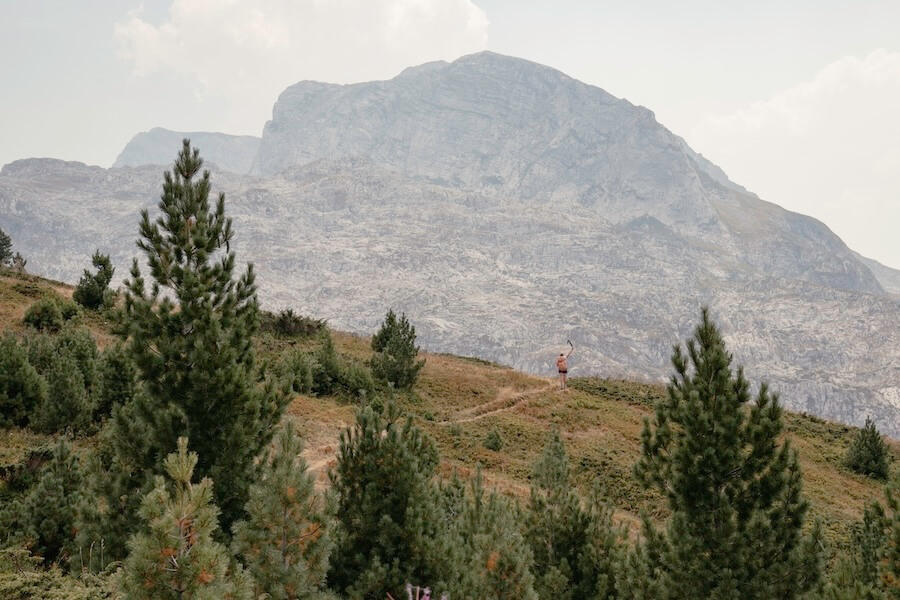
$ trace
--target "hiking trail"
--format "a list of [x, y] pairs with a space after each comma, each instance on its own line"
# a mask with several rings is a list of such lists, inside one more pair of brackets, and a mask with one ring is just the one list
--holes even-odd
[[534, 397], [545, 393], [552, 392], [557, 385], [555, 381], [548, 381], [544, 387], [523, 391], [518, 391], [508, 386], [500, 389], [494, 399], [480, 405], [460, 411], [455, 418], [436, 423], [440, 425], [448, 425], [471, 422], [482, 419], [501, 412], [512, 410], [526, 403]]

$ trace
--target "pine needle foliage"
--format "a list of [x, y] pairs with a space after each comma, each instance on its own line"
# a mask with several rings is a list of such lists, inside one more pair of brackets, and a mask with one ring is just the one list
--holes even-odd
[[782, 410], [775, 395], [763, 383], [753, 403], [741, 368], [734, 374], [721, 334], [704, 307], [699, 324], [685, 351], [678, 345], [671, 359], [675, 370], [668, 387], [668, 397], [656, 404], [653, 423], [646, 419], [642, 436], [642, 456], [634, 470], [643, 485], [656, 488], [666, 499], [672, 514], [664, 532], [658, 533], [647, 523], [645, 530], [647, 554], [653, 562], [651, 572], [659, 579], [666, 598], [753, 599], [796, 598], [817, 583], [820, 575], [819, 529], [817, 524], [809, 537], [801, 535], [809, 503], [802, 496], [802, 478], [796, 453], [782, 436]]
[[878, 479], [886, 479], [888, 475], [888, 448], [874, 422], [868, 416], [864, 426], [857, 434], [850, 446], [844, 460], [846, 466], [857, 473]]
[[418, 377], [419, 372], [425, 364], [425, 360], [416, 361], [419, 349], [415, 344], [416, 337], [415, 327], [411, 325], [404, 313], [399, 317], [390, 309], [387, 314], [380, 328], [372, 338], [372, 348], [375, 353], [371, 359], [372, 371], [376, 378], [391, 384], [397, 389], [411, 389]]
[[459, 496], [456, 512], [459, 516], [452, 520], [452, 545], [456, 553], [447, 553], [447, 562], [456, 567], [458, 578], [451, 587], [451, 597], [476, 598], [495, 600], [538, 600], [538, 595], [534, 589], [535, 578], [531, 571], [532, 552], [519, 527], [520, 516], [516, 506], [495, 492], [485, 492], [480, 467], [471, 482], [470, 494]]
[[246, 507], [247, 520], [236, 523], [233, 547], [235, 554], [241, 558], [255, 581], [255, 596], [265, 595], [272, 600], [298, 600], [310, 598], [324, 589], [329, 554], [331, 547], [330, 524], [325, 514], [324, 500], [315, 490], [314, 476], [307, 471], [307, 464], [301, 456], [303, 445], [289, 421], [276, 436], [274, 448], [263, 468], [260, 480], [250, 488], [250, 497]]
[[250, 579], [239, 569], [235, 569], [226, 547], [214, 539], [218, 525], [218, 508], [213, 504], [212, 481], [206, 477], [198, 483], [191, 482], [198, 459], [197, 453], [188, 451], [187, 438], [178, 438], [178, 451], [165, 458], [164, 465], [170, 481], [169, 486], [163, 477], [157, 477], [154, 489], [142, 502], [140, 517], [146, 524], [146, 530], [133, 536], [129, 542], [130, 551], [119, 581], [120, 590], [127, 600], [196, 600], [251, 599]]
[[409, 418], [404, 419], [394, 403], [389, 401], [381, 415], [368, 406], [358, 411], [355, 426], [341, 435], [337, 466], [332, 475], [332, 485], [336, 498], [337, 535], [328, 577], [329, 587], [349, 598], [384, 598], [388, 592], [400, 599], [407, 582], [430, 585], [434, 591], [441, 590], [449, 569], [439, 502], [431, 481], [439, 458], [433, 442], [415, 426]]
[[92, 257], [92, 263], [97, 273], [91, 273], [86, 268], [73, 293], [73, 300], [88, 309], [95, 310], [102, 307], [107, 296], [108, 288], [114, 274], [115, 269], [111, 263], [109, 255], [103, 255], [97, 249]]
[[11, 264], [12, 256], [13, 258], [12, 249], [13, 245], [11, 239], [7, 233], [0, 228], [0, 265], [4, 266]]
[[0, 427], [17, 426], [26, 426], [30, 416], [36, 407], [44, 402], [48, 393], [46, 383], [29, 361], [27, 353], [23, 347], [17, 343], [15, 337], [7, 333], [0, 336]]
[[[272, 382], [257, 383], [252, 337], [258, 326], [258, 304], [252, 264], [240, 277], [235, 276], [236, 258], [230, 244], [233, 236], [232, 221], [225, 214], [225, 196], [221, 193], [213, 206], [210, 201], [211, 180], [208, 170], [199, 175], [203, 160], [186, 139], [172, 171], [165, 173], [158, 218], [152, 221], [147, 210], [141, 212], [139, 248], [144, 251], [153, 282], [147, 285], [136, 258], [124, 287], [124, 305], [117, 318], [118, 332], [137, 371], [141, 391], [128, 411], [115, 411], [111, 421], [121, 466], [148, 474], [161, 473], [163, 458], [175, 448], [177, 437], [189, 435], [197, 459], [197, 475], [215, 480], [214, 494], [225, 531], [242, 515], [250, 485], [256, 476], [255, 461], [267, 445], [288, 400], [286, 390]], [[140, 423], [122, 422], [125, 416]], [[137, 439], [125, 439], [133, 435], [145, 436]]]
[[591, 503], [584, 507], [577, 491], [571, 483], [568, 457], [559, 430], [555, 428], [549, 436], [541, 457], [535, 464], [526, 521], [526, 538], [534, 555], [533, 570], [537, 579], [536, 587], [541, 598], [576, 599], [615, 598], [617, 578], [623, 561], [624, 533], [612, 525], [612, 511], [600, 501], [595, 493]]
[[83, 473], [78, 459], [65, 438], [61, 438], [54, 448], [51, 460], [45, 464], [35, 485], [21, 498], [14, 500], [0, 512], [0, 531], [3, 535], [4, 542], [9, 541], [27, 546], [33, 554], [43, 559], [47, 563], [57, 562], [65, 563], [73, 548], [77, 512], [83, 492]]

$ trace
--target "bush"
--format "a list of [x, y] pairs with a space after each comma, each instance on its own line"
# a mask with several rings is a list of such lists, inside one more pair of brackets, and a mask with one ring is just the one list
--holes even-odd
[[63, 328], [64, 324], [78, 315], [78, 308], [76, 304], [69, 300], [50, 298], [35, 301], [26, 311], [23, 321], [26, 325], [30, 326], [39, 331], [56, 332]]
[[341, 372], [340, 384], [344, 389], [352, 395], [367, 399], [371, 399], [375, 392], [375, 381], [371, 370], [365, 365], [356, 361], [346, 361]]
[[12, 243], [10, 237], [0, 228], [0, 265], [7, 265], [11, 263], [12, 255]]
[[98, 420], [109, 415], [115, 406], [123, 405], [131, 400], [135, 396], [137, 385], [137, 376], [134, 364], [120, 346], [113, 346], [106, 349], [100, 357], [98, 363], [94, 401], [94, 420]]
[[103, 255], [97, 250], [92, 257], [92, 264], [98, 271], [92, 275], [86, 268], [73, 294], [73, 300], [86, 308], [94, 310], [101, 308], [106, 303], [108, 287], [115, 270], [111, 263], [109, 255]]
[[5, 537], [17, 543], [26, 543], [34, 553], [48, 561], [64, 561], [74, 542], [76, 513], [81, 499], [83, 476], [79, 462], [66, 440], [61, 440], [54, 449], [51, 460], [44, 466], [37, 482], [24, 497], [11, 503], [0, 514], [0, 527]]
[[291, 349], [282, 354], [275, 366], [275, 373], [279, 378], [288, 382], [292, 390], [297, 393], [311, 393], [314, 387], [313, 372], [316, 365], [315, 359], [307, 353], [296, 349]]
[[47, 374], [48, 393], [36, 407], [29, 420], [31, 427], [37, 431], [44, 433], [55, 433], [69, 428], [75, 431], [84, 431], [91, 424], [92, 407], [82, 374], [74, 357], [68, 353], [62, 353], [57, 355]]
[[57, 302], [60, 308], [61, 315], [64, 323], [69, 321], [79, 314], [78, 306], [72, 301], [64, 299], [59, 299]]
[[334, 347], [330, 334], [326, 331], [323, 335], [321, 344], [314, 354], [314, 361], [312, 365], [312, 392], [321, 395], [331, 395], [344, 393], [356, 397], [365, 397], [370, 398], [374, 395], [375, 387], [374, 379], [371, 371], [367, 366], [356, 361], [345, 359], [338, 355]]
[[504, 441], [501, 436], [499, 431], [495, 426], [490, 429], [483, 442], [484, 447], [493, 451], [500, 451], [504, 445]]
[[60, 306], [57, 301], [50, 299], [43, 299], [35, 302], [27, 309], [23, 320], [26, 325], [30, 326], [39, 331], [46, 331], [53, 332], [58, 331], [62, 328], [64, 320]]
[[18, 345], [14, 337], [5, 334], [0, 340], [0, 426], [26, 426], [30, 415], [36, 406], [43, 402], [47, 394], [47, 384], [29, 362], [25, 349]]
[[888, 474], [888, 448], [877, 429], [873, 421], [867, 417], [864, 428], [860, 430], [854, 439], [845, 457], [845, 466], [858, 473], [878, 479], [886, 479]]
[[261, 320], [261, 330], [268, 331], [287, 337], [295, 337], [308, 338], [319, 334], [326, 328], [326, 322], [322, 320], [300, 315], [294, 313], [292, 309], [281, 310], [276, 316], [271, 313], [263, 313]]

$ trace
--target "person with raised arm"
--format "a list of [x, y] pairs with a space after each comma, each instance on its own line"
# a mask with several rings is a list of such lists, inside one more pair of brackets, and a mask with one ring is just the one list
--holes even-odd
[[567, 378], [568, 366], [567, 359], [574, 351], [574, 346], [568, 339], [567, 342], [570, 347], [568, 354], [560, 353], [556, 361], [556, 365], [559, 373], [560, 390], [567, 390]]

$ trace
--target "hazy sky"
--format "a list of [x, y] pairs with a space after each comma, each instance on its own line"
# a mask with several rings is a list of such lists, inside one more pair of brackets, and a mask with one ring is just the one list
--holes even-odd
[[726, 171], [731, 178], [767, 200], [823, 220], [855, 250], [900, 269], [900, 1], [708, 0], [615, 0], [144, 0], [0, 0], [0, 165], [24, 157], [47, 156], [109, 166], [133, 134], [158, 126], [181, 131], [212, 131], [259, 135], [279, 92], [301, 78], [343, 83], [392, 77], [407, 66], [487, 49], [543, 63], [655, 111], [658, 120]]

